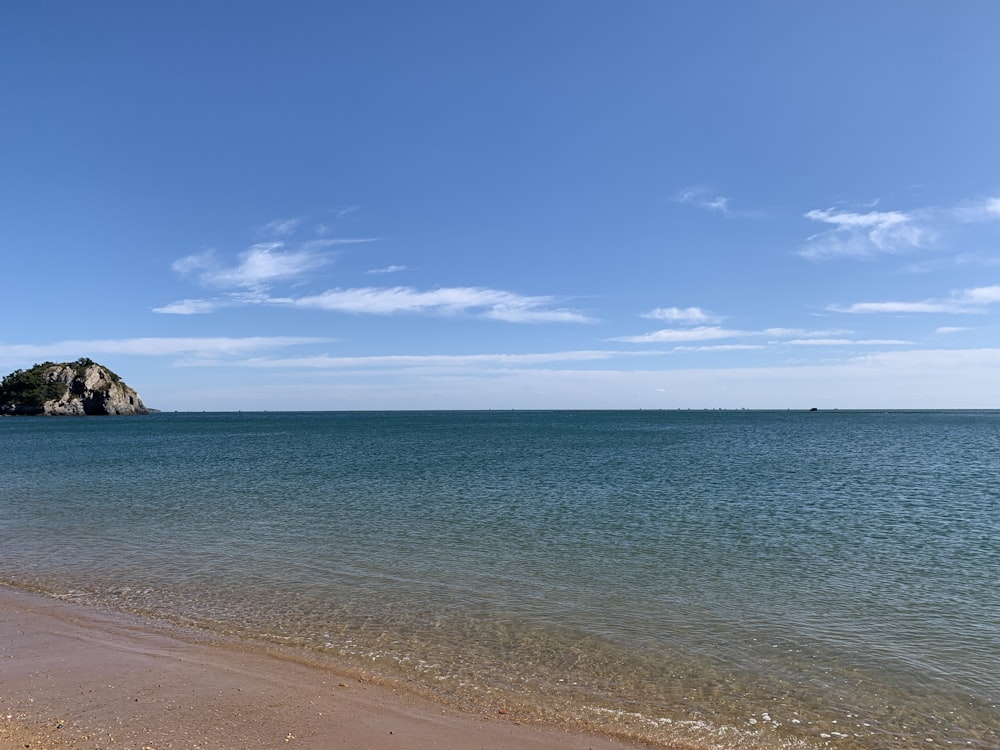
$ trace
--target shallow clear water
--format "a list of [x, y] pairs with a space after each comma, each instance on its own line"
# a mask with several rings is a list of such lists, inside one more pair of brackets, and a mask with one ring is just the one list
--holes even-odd
[[950, 743], [984, 750], [1000, 743], [1000, 412], [494, 412], [161, 414], [140, 418], [0, 418], [0, 580], [290, 646], [308, 657], [387, 674], [465, 705], [491, 706], [694, 747], [754, 748], [811, 747], [908, 748]]

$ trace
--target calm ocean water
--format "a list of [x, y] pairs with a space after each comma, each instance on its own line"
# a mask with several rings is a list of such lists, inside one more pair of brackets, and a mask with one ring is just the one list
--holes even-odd
[[1000, 748], [1000, 412], [515, 412], [159, 414], [140, 418], [0, 418], [0, 581], [294, 648], [304, 657], [396, 677], [444, 699], [701, 748], [909, 748], [951, 744], [981, 750]]

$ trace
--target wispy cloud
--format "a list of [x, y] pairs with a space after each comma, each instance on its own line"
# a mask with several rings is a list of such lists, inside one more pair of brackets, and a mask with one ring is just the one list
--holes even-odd
[[[774, 327], [757, 330], [748, 330], [728, 329], [718, 326], [697, 326], [690, 328], [669, 328], [635, 336], [616, 337], [610, 340], [632, 343], [659, 343], [714, 340], [719, 339], [740, 339], [765, 337], [776, 340], [794, 338], [800, 339], [813, 338], [827, 338], [841, 335], [850, 331], [836, 330], [813, 331], [805, 329]], [[734, 349], [737, 345], [725, 345]], [[716, 349], [722, 348], [716, 345]]]
[[975, 223], [979, 222], [1000, 220], [1000, 197], [990, 197], [978, 201], [974, 201], [954, 209], [953, 214], [960, 221], [968, 223]]
[[933, 240], [934, 232], [919, 221], [916, 215], [898, 211], [871, 211], [862, 213], [825, 209], [808, 211], [804, 218], [830, 225], [830, 229], [811, 236], [800, 250], [798, 255], [811, 260], [823, 260], [846, 257], [859, 258], [888, 253], [896, 254], [925, 247]]
[[197, 282], [206, 286], [224, 288], [263, 289], [275, 281], [297, 278], [329, 262], [330, 258], [317, 253], [312, 249], [292, 251], [283, 251], [284, 243], [275, 241], [255, 244], [238, 256], [238, 262], [231, 266], [220, 262], [214, 251], [186, 256], [174, 262], [173, 269], [181, 275], [194, 277]]
[[662, 356], [662, 351], [575, 350], [569, 351], [522, 353], [503, 353], [444, 355], [433, 354], [415, 355], [334, 356], [324, 355], [300, 357], [252, 358], [244, 360], [238, 364], [251, 367], [342, 369], [433, 368], [446, 368], [519, 367], [560, 362], [582, 362], [607, 360], [619, 357]]
[[1000, 284], [967, 289], [954, 292], [947, 298], [916, 301], [891, 301], [854, 303], [849, 305], [830, 305], [826, 309], [833, 312], [856, 314], [891, 314], [934, 313], [985, 314], [987, 306], [1000, 302]]
[[302, 218], [292, 218], [290, 219], [276, 219], [260, 227], [256, 230], [259, 235], [265, 237], [278, 237], [282, 238], [291, 236], [302, 223]]
[[292, 346], [330, 342], [330, 338], [275, 336], [271, 337], [153, 337], [118, 339], [66, 340], [47, 344], [17, 345], [0, 345], [0, 357], [7, 359], [53, 358], [87, 356], [107, 354], [147, 356], [168, 356], [223, 357], [244, 356], [257, 352]]
[[152, 312], [156, 313], [165, 314], [186, 315], [207, 314], [230, 305], [226, 299], [185, 299], [161, 306], [152, 308]]
[[749, 332], [754, 335], [763, 335], [779, 339], [786, 338], [800, 338], [823, 337], [841, 336], [852, 333], [848, 330], [836, 329], [814, 330], [797, 328], [777, 327], [770, 327], [757, 332]]
[[796, 346], [884, 346], [913, 345], [912, 341], [893, 339], [854, 339], [832, 338], [812, 338], [810, 339], [792, 339], [785, 342], [789, 345]]
[[761, 350], [767, 348], [765, 344], [719, 344], [717, 345], [700, 345], [696, 346], [688, 345], [684, 345], [673, 347], [670, 351], [677, 352], [720, 352], [743, 351]]
[[[203, 286], [219, 289], [263, 292], [275, 283], [297, 279], [332, 262], [336, 256], [328, 251], [337, 246], [373, 242], [378, 239], [371, 237], [328, 237], [325, 227], [314, 227], [312, 232], [299, 231], [307, 224], [304, 217], [275, 219], [255, 229], [254, 233], [259, 241], [237, 255], [234, 262], [223, 259], [214, 249], [181, 257], [172, 264], [173, 270]], [[233, 303], [230, 301], [214, 300], [210, 301], [189, 299], [156, 308], [158, 312], [187, 314], [208, 312]]]
[[838, 305], [830, 305], [826, 309], [833, 312], [856, 314], [880, 314], [939, 313], [963, 313], [972, 311], [954, 302], [927, 300], [919, 302], [887, 301], [883, 302], [862, 302], [844, 306]]
[[[802, 257], [816, 261], [844, 258], [863, 258], [891, 254], [899, 255], [945, 247], [948, 239], [958, 235], [961, 225], [1000, 221], [1000, 197], [987, 197], [952, 207], [931, 206], [905, 211], [854, 211], [831, 208], [810, 210], [804, 214], [805, 218], [826, 225], [826, 229], [807, 238], [797, 252]], [[910, 270], [919, 272], [927, 269], [927, 265], [911, 265]], [[979, 257], [963, 253], [955, 259], [974, 258]]]
[[451, 287], [424, 291], [406, 287], [375, 288], [368, 287], [342, 290], [329, 290], [320, 294], [302, 297], [269, 300], [274, 304], [341, 312], [386, 315], [399, 313], [470, 314], [511, 322], [589, 322], [589, 318], [577, 312], [563, 308], [553, 308], [553, 298], [541, 296], [525, 296], [506, 291], [475, 287]]
[[380, 237], [355, 237], [353, 238], [322, 238], [302, 241], [297, 244], [299, 248], [305, 250], [311, 250], [322, 249], [336, 246], [361, 244], [375, 242], [379, 241]]
[[[209, 314], [221, 309], [253, 305], [325, 310], [333, 312], [382, 315], [403, 314], [463, 315], [515, 323], [587, 323], [593, 320], [579, 311], [559, 306], [554, 298], [547, 296], [528, 296], [508, 291], [477, 287], [446, 287], [424, 290], [401, 286], [385, 287], [335, 288], [312, 294], [282, 294], [271, 290], [277, 283], [298, 280], [332, 261], [333, 255], [323, 251], [336, 245], [372, 242], [376, 238], [317, 238], [292, 242], [289, 238], [301, 223], [300, 218], [268, 222], [257, 233], [272, 235], [275, 239], [254, 244], [237, 256], [235, 263], [226, 263], [212, 250], [179, 258], [171, 265], [178, 274], [193, 279], [198, 285], [223, 291], [219, 296], [207, 298], [187, 298], [155, 307], [152, 312], [173, 315]], [[405, 265], [391, 265], [370, 270], [369, 274], [387, 274], [405, 270]], [[344, 211], [353, 214], [353, 207]]]
[[663, 320], [679, 324], [689, 323], [694, 324], [698, 323], [702, 324], [718, 322], [720, 318], [704, 311], [699, 307], [688, 307], [684, 308], [674, 307], [666, 307], [664, 308], [656, 308], [647, 313], [643, 314], [642, 317], [657, 320]]
[[1000, 285], [992, 285], [964, 290], [957, 295], [958, 299], [969, 304], [978, 305], [985, 305], [1000, 302]]
[[745, 332], [727, 329], [717, 326], [697, 326], [692, 328], [673, 328], [663, 329], [640, 335], [632, 336], [617, 337], [611, 340], [633, 343], [658, 343], [688, 341], [700, 341], [718, 339], [734, 338], [742, 336]]
[[366, 287], [328, 290], [318, 294], [302, 296], [276, 296], [260, 293], [235, 294], [213, 299], [187, 299], [152, 309], [156, 313], [185, 315], [210, 313], [223, 308], [256, 305], [262, 305], [358, 314], [387, 315], [402, 314], [464, 315], [515, 323], [590, 323], [592, 319], [577, 311], [556, 306], [553, 297], [527, 296], [505, 291], [474, 287], [456, 287], [422, 290], [405, 287]]
[[676, 193], [673, 200], [678, 203], [723, 214], [728, 217], [733, 214], [729, 204], [729, 199], [717, 194], [707, 188], [698, 186], [692, 186], [683, 189]]

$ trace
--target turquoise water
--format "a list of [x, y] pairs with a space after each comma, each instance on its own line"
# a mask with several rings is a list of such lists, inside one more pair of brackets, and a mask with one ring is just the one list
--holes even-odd
[[1000, 412], [564, 412], [289, 413], [161, 414], [138, 418], [0, 418], [0, 580], [79, 601], [119, 607], [293, 649], [305, 658], [390, 676], [462, 706], [493, 708], [696, 748], [908, 748], [950, 744], [982, 750], [1000, 745]]

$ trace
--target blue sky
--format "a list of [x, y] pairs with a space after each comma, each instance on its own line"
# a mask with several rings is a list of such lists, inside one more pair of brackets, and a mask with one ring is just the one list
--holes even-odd
[[303, 2], [285, 3], [17, 3], [4, 8], [0, 30], [2, 268], [0, 370], [88, 356], [116, 370], [152, 406], [167, 410], [525, 408], [999, 408], [1000, 391], [1000, 4], [993, 2], [665, 2], [657, 1]]

